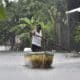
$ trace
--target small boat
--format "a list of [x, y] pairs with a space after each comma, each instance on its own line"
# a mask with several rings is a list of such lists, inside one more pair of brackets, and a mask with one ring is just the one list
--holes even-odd
[[53, 52], [43, 51], [45, 52], [26, 52], [24, 55], [25, 62], [29, 62], [31, 64], [30, 67], [35, 68], [47, 68], [51, 67], [51, 66], [54, 56]]

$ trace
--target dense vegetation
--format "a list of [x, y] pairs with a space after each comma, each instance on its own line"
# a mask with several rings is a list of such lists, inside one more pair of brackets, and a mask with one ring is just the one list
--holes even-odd
[[[19, 46], [20, 46], [19, 49], [22, 50], [23, 50], [24, 47], [30, 47], [31, 45], [31, 39], [29, 33], [36, 25], [37, 24], [41, 24], [43, 29], [43, 37], [44, 35], [47, 39], [47, 42], [46, 49], [53, 49], [58, 47], [58, 49], [66, 49], [70, 48], [69, 39], [66, 38], [69, 38], [69, 34], [67, 34], [69, 29], [68, 23], [68, 19], [65, 13], [65, 12], [67, 9], [67, 5], [66, 0], [18, 0], [18, 2], [12, 1], [14, 2], [9, 2], [9, 0], [4, 0], [5, 4], [5, 8], [3, 4], [1, 4], [2, 2], [2, 0], [0, 0], [1, 1], [0, 10], [1, 14], [0, 12], [0, 44], [3, 45], [10, 45], [12, 46], [11, 49], [14, 50], [15, 44], [15, 36], [18, 35], [19, 39], [20, 37], [21, 42]], [[80, 42], [80, 39], [78, 38], [76, 38], [76, 36], [80, 35], [80, 33], [78, 33], [78, 35], [77, 33], [74, 39], [78, 39], [73, 41], [75, 41]], [[45, 41], [43, 41], [43, 48], [45, 48], [44, 43], [45, 45]]]

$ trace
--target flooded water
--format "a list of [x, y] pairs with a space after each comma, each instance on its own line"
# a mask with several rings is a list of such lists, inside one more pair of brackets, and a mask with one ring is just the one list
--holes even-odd
[[12, 53], [8, 52], [10, 53], [6, 52], [8, 53], [4, 52], [6, 53], [0, 53], [0, 80], [80, 80], [80, 75], [79, 77], [80, 71], [80, 58], [66, 58], [64, 54], [62, 53], [63, 54], [59, 53], [55, 53], [54, 55], [54, 59], [52, 65], [53, 68], [49, 69], [32, 69], [28, 67], [25, 67], [24, 64], [24, 60], [23, 53], [20, 53], [16, 52], [18, 53], [10, 52]]

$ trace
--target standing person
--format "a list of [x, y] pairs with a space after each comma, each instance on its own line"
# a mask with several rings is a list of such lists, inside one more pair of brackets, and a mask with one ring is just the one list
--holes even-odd
[[32, 38], [32, 51], [35, 52], [42, 50], [41, 49], [41, 47], [42, 35], [41, 25], [40, 24], [36, 26], [36, 29], [31, 32]]

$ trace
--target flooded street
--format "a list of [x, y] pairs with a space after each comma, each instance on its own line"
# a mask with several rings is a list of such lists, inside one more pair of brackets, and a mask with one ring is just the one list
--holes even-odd
[[80, 72], [80, 58], [69, 58], [71, 57], [66, 58], [65, 55], [66, 54], [56, 53], [55, 52], [54, 60], [52, 66], [54, 68], [48, 69], [32, 69], [24, 66], [24, 60], [23, 53], [17, 53], [19, 52], [15, 53], [14, 52], [10, 53], [4, 53], [0, 52], [0, 80], [80, 80], [80, 74], [79, 76]]

